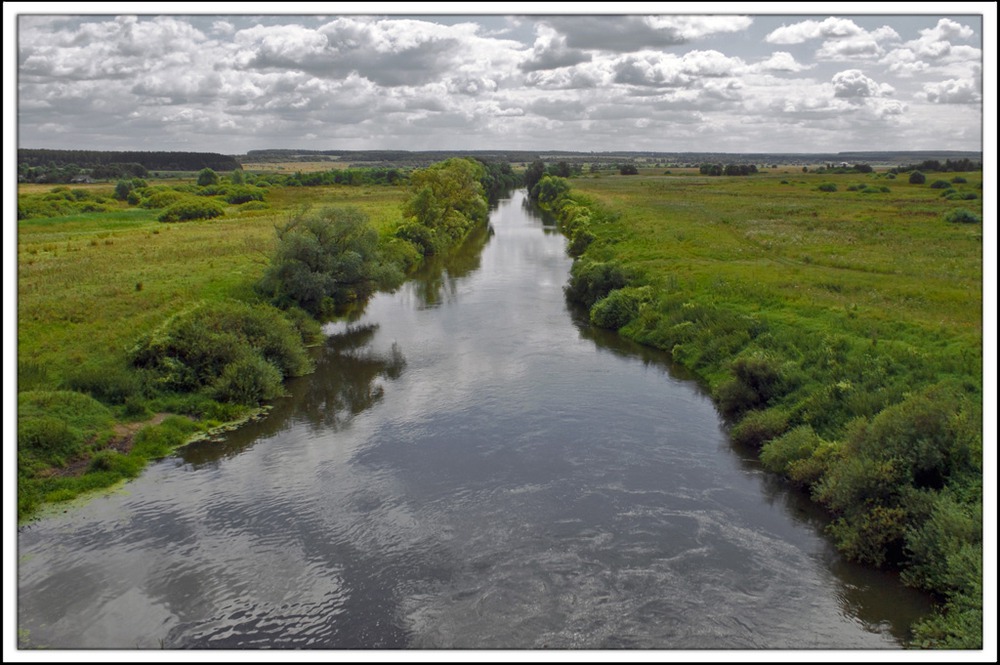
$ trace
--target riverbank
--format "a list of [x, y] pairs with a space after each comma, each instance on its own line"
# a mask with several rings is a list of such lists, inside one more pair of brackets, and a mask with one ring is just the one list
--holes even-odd
[[[503, 180], [509, 170], [462, 160], [415, 172], [429, 208], [406, 210], [415, 188], [383, 185], [270, 186], [261, 178], [255, 190], [266, 191], [267, 203], [222, 206], [236, 185], [220, 184], [193, 197], [220, 207], [222, 218], [164, 223], [157, 203], [191, 195], [191, 183], [132, 187], [144, 195], [128, 203], [107, 186], [58, 187], [48, 194], [27, 186], [19, 206], [18, 249], [18, 516], [26, 519], [43, 503], [59, 502], [137, 475], [147, 463], [191, 439], [244, 421], [282, 392], [281, 381], [310, 370], [303, 346], [317, 343], [319, 324], [308, 319], [280, 282], [275, 293], [262, 292], [261, 281], [278, 259], [276, 229], [291, 229], [307, 208], [349, 210], [370, 235], [374, 256], [401, 276], [417, 269], [432, 251], [444, 251], [485, 221], [487, 205], [484, 187]], [[401, 228], [425, 232], [433, 247], [417, 247], [399, 232]], [[155, 412], [178, 414], [165, 422], [148, 423]], [[67, 214], [54, 217], [36, 216], [48, 206]], [[452, 176], [457, 165], [465, 178], [457, 187]], [[470, 214], [469, 224], [463, 224], [457, 211]], [[285, 308], [284, 321], [272, 304]], [[333, 280], [317, 271], [315, 280]], [[122, 429], [136, 430], [123, 438]], [[330, 315], [317, 309], [312, 316]]]
[[[982, 225], [949, 223], [948, 214], [958, 205], [931, 188], [876, 174], [817, 175], [785, 172], [740, 178], [705, 177], [696, 175], [586, 178], [541, 183], [542, 205], [556, 214], [577, 258], [567, 295], [589, 309], [592, 323], [670, 353], [674, 361], [705, 379], [736, 443], [758, 450], [764, 466], [799, 486], [832, 513], [830, 534], [847, 557], [878, 567], [899, 568], [908, 583], [938, 595], [946, 612], [916, 626], [915, 644], [975, 649], [982, 641]], [[964, 173], [958, 186], [973, 194], [981, 190], [982, 173]]]

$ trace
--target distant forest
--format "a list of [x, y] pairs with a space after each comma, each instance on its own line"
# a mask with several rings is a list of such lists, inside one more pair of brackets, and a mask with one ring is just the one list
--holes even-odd
[[146, 176], [149, 172], [162, 171], [198, 171], [207, 167], [217, 171], [230, 171], [242, 168], [234, 157], [215, 153], [191, 152], [65, 150], [35, 149], [18, 149], [18, 178], [20, 182], [41, 182], [64, 183], [87, 179], [104, 180]]
[[222, 172], [240, 169], [241, 163], [327, 161], [347, 162], [358, 167], [419, 168], [453, 157], [469, 157], [485, 162], [529, 163], [539, 160], [546, 162], [565, 162], [577, 173], [584, 164], [617, 168], [622, 164], [654, 166], [688, 166], [697, 168], [707, 164], [754, 165], [800, 165], [861, 163], [892, 167], [902, 170], [973, 170], [982, 167], [982, 153], [970, 151], [857, 151], [833, 153], [746, 153], [627, 151], [606, 152], [498, 150], [440, 151], [372, 150], [314, 150], [280, 149], [250, 150], [244, 156], [197, 152], [18, 149], [18, 182], [65, 183], [146, 177], [152, 173], [178, 171], [193, 172], [207, 168]]
[[480, 150], [458, 151], [349, 150], [322, 150], [266, 149], [248, 151], [241, 161], [248, 162], [281, 162], [330, 160], [403, 165], [417, 165], [439, 161], [452, 157], [471, 157], [489, 161], [504, 161], [512, 163], [529, 163], [537, 159], [545, 161], [562, 160], [570, 163], [595, 161], [613, 163], [625, 161], [685, 164], [697, 167], [704, 163], [787, 164], [856, 163], [860, 162], [889, 165], [914, 164], [929, 160], [982, 160], [982, 153], [974, 151], [858, 151], [831, 153], [753, 153], [622, 151], [587, 152], [575, 151]]

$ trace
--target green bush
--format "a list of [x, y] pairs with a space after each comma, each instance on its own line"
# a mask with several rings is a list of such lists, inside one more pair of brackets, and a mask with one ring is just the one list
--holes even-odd
[[266, 191], [257, 187], [242, 185], [230, 187], [225, 196], [226, 201], [231, 204], [243, 204], [254, 201], [260, 202], [264, 200]]
[[161, 222], [175, 222], [202, 219], [210, 219], [224, 215], [225, 211], [222, 205], [216, 201], [202, 198], [186, 197], [171, 205], [157, 218]]
[[565, 291], [568, 299], [589, 309], [599, 300], [605, 297], [613, 290], [622, 288], [628, 285], [633, 276], [631, 272], [614, 263], [583, 261], [575, 261], [572, 267], [570, 279]]
[[149, 209], [166, 208], [188, 198], [182, 193], [172, 189], [156, 188], [150, 188], [141, 193], [142, 197], [139, 205], [144, 208]]
[[530, 193], [532, 198], [536, 200], [541, 204], [550, 204], [556, 201], [560, 197], [569, 192], [570, 186], [567, 180], [557, 176], [545, 175], [541, 179], [532, 189]]
[[282, 376], [280, 370], [271, 363], [256, 355], [249, 355], [227, 365], [212, 387], [214, 398], [220, 401], [248, 405], [256, 405], [283, 395]]
[[316, 215], [299, 217], [278, 231], [279, 242], [276, 254], [257, 287], [259, 292], [280, 307], [298, 306], [317, 318], [328, 318], [349, 304], [364, 301], [380, 288], [394, 287], [403, 281], [403, 275], [398, 266], [384, 260], [377, 233], [368, 222], [366, 215], [356, 208], [329, 208]]
[[821, 184], [816, 188], [820, 191], [827, 192], [836, 192], [837, 188], [836, 184], [827, 182]]
[[197, 180], [197, 185], [202, 187], [215, 185], [219, 183], [219, 177], [217, 173], [210, 168], [204, 168], [198, 173]]
[[969, 223], [973, 224], [980, 223], [981, 219], [971, 211], [963, 208], [956, 208], [945, 215], [945, 220], [950, 223]]
[[838, 458], [815, 488], [815, 496], [839, 517], [830, 529], [841, 547], [851, 558], [879, 565], [897, 562], [902, 558], [904, 533], [920, 516], [908, 499], [915, 491], [938, 491], [956, 482], [982, 475], [982, 440], [979, 428], [981, 412], [975, 397], [967, 396], [960, 386], [944, 383], [927, 389], [885, 409], [870, 421], [859, 419], [849, 429]]
[[759, 448], [769, 441], [784, 434], [788, 429], [788, 415], [781, 410], [773, 409], [750, 411], [731, 429], [731, 437], [734, 443], [755, 448]]
[[926, 181], [926, 176], [922, 173], [918, 171], [913, 171], [910, 175], [908, 180], [910, 184], [918, 184], [923, 185]]
[[790, 469], [794, 463], [806, 460], [812, 457], [822, 443], [821, 439], [809, 425], [801, 425], [776, 438], [774, 438], [763, 445], [760, 455], [760, 459], [765, 469], [772, 472], [786, 475], [790, 475]]
[[571, 239], [567, 246], [567, 253], [572, 257], [580, 257], [597, 237], [583, 224], [576, 228], [572, 235]]
[[959, 176], [956, 176], [951, 179], [951, 183], [962, 184], [967, 183], [967, 179], [963, 177]]
[[599, 300], [591, 307], [589, 315], [591, 323], [595, 326], [612, 330], [617, 330], [626, 325], [638, 316], [641, 304], [649, 299], [648, 287], [626, 287], [610, 291], [605, 297]]
[[772, 400], [782, 395], [786, 388], [786, 381], [780, 366], [777, 361], [765, 355], [756, 354], [737, 358], [729, 368], [733, 378], [718, 385], [715, 396], [720, 409], [727, 417], [734, 418], [748, 411], [766, 407]]
[[937, 179], [928, 186], [933, 189], [946, 189], [950, 188], [951, 184], [949, 181], [941, 179]]
[[294, 324], [278, 310], [268, 305], [250, 305], [239, 303], [218, 303], [211, 307], [203, 306], [167, 321], [162, 327], [140, 340], [129, 354], [133, 365], [150, 373], [156, 384], [167, 390], [180, 391], [195, 391], [212, 386], [215, 393], [239, 395], [239, 389], [222, 390], [217, 383], [233, 364], [256, 371], [255, 366], [247, 365], [247, 358], [253, 356], [275, 367], [281, 377], [299, 376], [312, 370], [312, 364], [305, 351], [303, 334], [307, 326]]

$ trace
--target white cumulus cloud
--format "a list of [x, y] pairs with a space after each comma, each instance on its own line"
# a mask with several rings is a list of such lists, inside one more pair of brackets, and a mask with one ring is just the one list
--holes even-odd
[[878, 83], [864, 74], [861, 70], [852, 69], [839, 72], [833, 76], [831, 81], [833, 85], [835, 97], [844, 98], [859, 98], [888, 96], [895, 92], [891, 85]]
[[935, 103], [954, 104], [977, 103], [981, 101], [982, 95], [975, 82], [968, 79], [952, 79], [939, 82], [924, 84], [923, 89], [923, 94], [928, 101]]

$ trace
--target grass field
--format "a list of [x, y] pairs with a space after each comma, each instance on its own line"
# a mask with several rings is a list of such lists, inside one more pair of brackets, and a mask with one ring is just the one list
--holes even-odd
[[[628, 220], [619, 230], [612, 225], [602, 229], [603, 254], [639, 268], [658, 286], [700, 293], [748, 312], [766, 312], [769, 316], [821, 321], [824, 328], [869, 337], [900, 337], [932, 353], [952, 353], [978, 359], [982, 345], [983, 224], [951, 224], [944, 221], [945, 213], [956, 208], [969, 208], [981, 217], [981, 174], [962, 174], [969, 182], [954, 187], [980, 196], [974, 201], [944, 201], [939, 190], [907, 183], [904, 175], [892, 181], [872, 175], [828, 175], [779, 172], [751, 177], [711, 177], [694, 175], [579, 178], [572, 181], [574, 190], [595, 199]], [[847, 191], [848, 186], [872, 184], [888, 187], [888, 192]], [[837, 192], [818, 191], [817, 186], [828, 181], [836, 184]]]
[[18, 289], [18, 364], [34, 367], [49, 377], [41, 385], [48, 387], [57, 385], [67, 369], [91, 358], [120, 354], [138, 338], [174, 313], [205, 299], [252, 298], [252, 285], [263, 272], [275, 238], [275, 227], [304, 207], [355, 206], [367, 212], [376, 228], [386, 228], [399, 220], [399, 206], [407, 194], [403, 188], [377, 187], [319, 187], [311, 188], [272, 188], [267, 199], [271, 209], [239, 213], [235, 205], [224, 218], [169, 224], [157, 222], [157, 210], [123, 207], [121, 211], [19, 221], [17, 249]]

